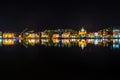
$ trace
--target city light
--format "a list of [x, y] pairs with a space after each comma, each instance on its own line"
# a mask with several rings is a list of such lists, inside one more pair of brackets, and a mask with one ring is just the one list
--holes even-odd
[[3, 36], [1, 37], [6, 38], [15, 38], [15, 33], [3, 33]]
[[2, 39], [0, 39], [0, 46], [2, 46]]
[[15, 43], [14, 39], [3, 39], [3, 45], [14, 45]]
[[52, 46], [50, 45], [55, 46], [53, 45], [58, 46], [59, 44], [59, 48], [61, 46], [68, 47], [77, 45], [83, 49], [88, 45], [86, 44], [92, 44], [102, 46], [109, 46], [109, 43], [112, 43], [113, 48], [119, 48], [120, 44], [120, 28], [108, 28], [100, 30], [94, 32], [90, 32], [86, 30], [86, 29], [82, 27], [80, 30], [66, 29], [61, 29], [49, 30], [51, 29], [47, 30], [47, 29], [43, 31], [39, 32], [35, 32], [34, 30], [28, 31], [24, 31], [19, 33], [17, 32], [4, 32], [0, 31], [0, 44], [7, 45], [13, 45], [18, 42], [22, 44], [23, 43], [25, 43], [27, 45], [36, 46], [34, 45], [40, 43], [41, 45]]

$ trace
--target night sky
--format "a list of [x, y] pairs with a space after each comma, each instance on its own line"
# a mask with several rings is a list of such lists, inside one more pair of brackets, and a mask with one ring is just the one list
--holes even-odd
[[118, 2], [108, 2], [103, 1], [100, 2], [96, 0], [97, 1], [74, 1], [76, 0], [70, 1], [64, 1], [60, 0], [56, 1], [51, 1], [47, 0], [41, 1], [34, 1], [28, 0], [30, 1], [7, 1], [3, 2], [3, 0], [0, 4], [0, 30], [7, 31], [21, 31], [27, 27], [28, 28], [41, 31], [41, 30], [48, 29], [67, 28], [77, 29], [81, 29], [82, 26], [89, 31], [95, 31], [108, 27], [119, 26], [120, 24], [120, 11], [119, 9], [120, 7]]

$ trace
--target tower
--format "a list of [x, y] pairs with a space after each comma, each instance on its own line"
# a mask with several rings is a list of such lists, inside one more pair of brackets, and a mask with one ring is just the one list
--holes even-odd
[[83, 27], [82, 27], [78, 34], [79, 34], [80, 37], [85, 37], [87, 32]]

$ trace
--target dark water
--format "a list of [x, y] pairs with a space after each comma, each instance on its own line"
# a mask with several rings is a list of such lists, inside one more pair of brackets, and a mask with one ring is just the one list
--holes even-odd
[[[76, 44], [73, 46], [73, 45], [71, 45], [69, 46], [69, 44], [66, 43], [63, 47], [62, 46], [63, 44], [61, 43], [58, 44], [58, 46], [55, 46], [52, 43], [51, 46], [49, 46], [48, 42], [47, 45], [44, 44], [44, 45], [37, 44], [33, 46], [30, 46], [30, 45], [27, 48], [25, 46], [23, 46], [24, 45], [19, 43], [19, 44], [15, 44], [15, 45], [4, 45], [3, 43], [2, 46], [0, 48], [0, 70], [1, 72], [7, 72], [5, 74], [13, 74], [12, 72], [14, 72], [14, 74], [19, 74], [22, 72], [22, 74], [24, 74], [25, 77], [27, 74], [30, 77], [29, 75], [36, 74], [38, 75], [39, 73], [42, 73], [42, 75], [46, 76], [46, 73], [47, 75], [53, 75], [51, 77], [54, 77], [57, 76], [59, 78], [63, 76], [67, 77], [67, 80], [68, 78], [73, 78], [73, 80], [79, 78], [81, 79], [82, 78], [101, 78], [109, 79], [111, 77], [119, 77], [119, 73], [120, 73], [120, 49], [119, 49], [119, 39], [116, 45], [118, 46], [115, 46], [115, 44], [113, 44], [115, 42], [112, 40], [112, 42], [111, 41], [110, 42], [108, 41], [108, 43], [107, 46], [104, 46], [104, 41], [102, 41], [102, 44], [99, 45], [95, 45], [95, 44], [89, 44], [88, 42], [86, 46], [85, 45], [84, 43], [81, 43], [80, 45], [79, 44]], [[81, 47], [81, 45], [84, 45], [85, 46], [84, 49]], [[38, 74], [36, 72], [39, 72]], [[105, 44], [106, 45], [107, 42]], [[44, 78], [46, 78], [45, 76]], [[41, 44], [42, 44], [42, 41]], [[62, 76], [59, 75], [62, 75]], [[60, 44], [60, 46], [59, 45]]]

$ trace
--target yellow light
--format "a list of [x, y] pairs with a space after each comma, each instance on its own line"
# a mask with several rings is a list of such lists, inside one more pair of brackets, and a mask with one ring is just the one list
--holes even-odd
[[3, 39], [3, 45], [14, 45], [14, 39], [10, 39], [6, 40], [8, 39]]
[[3, 38], [14, 38], [14, 33], [3, 33]]
[[82, 40], [77, 43], [79, 44], [77, 45], [82, 46], [80, 45], [85, 46], [88, 44], [84, 41], [86, 40]]
[[52, 39], [53, 41], [53, 43], [59, 43], [59, 39]]

